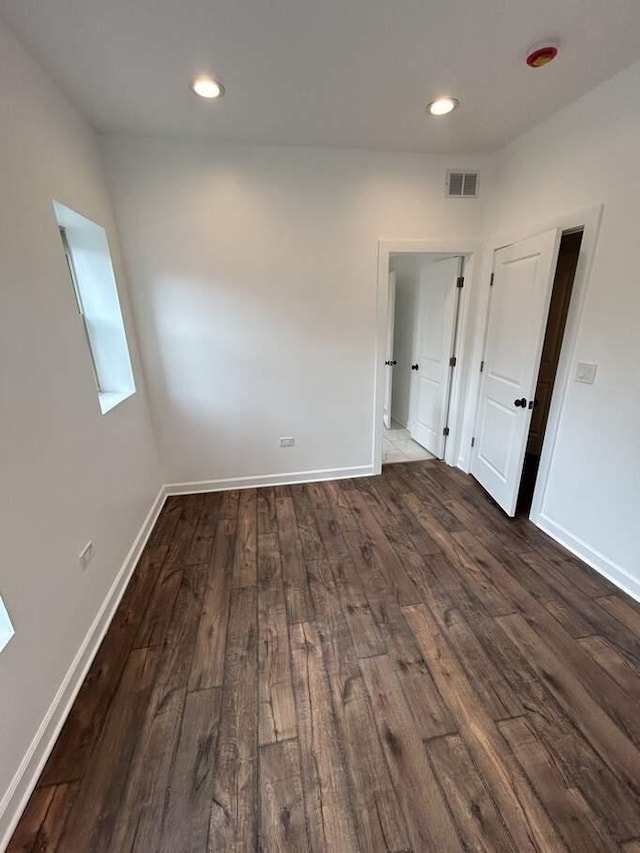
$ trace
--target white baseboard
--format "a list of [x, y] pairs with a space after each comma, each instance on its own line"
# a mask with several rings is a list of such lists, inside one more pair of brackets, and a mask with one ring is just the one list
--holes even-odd
[[164, 485], [156, 497], [127, 555], [56, 694], [21, 763], [0, 803], [0, 851], [4, 851], [24, 810], [88, 671], [114, 615], [164, 503], [167, 493]]
[[316, 482], [330, 480], [371, 476], [378, 473], [373, 465], [346, 468], [313, 470], [307, 471], [242, 477], [203, 481], [175, 483], [167, 484], [165, 488], [168, 495], [187, 494], [273, 486]]
[[531, 521], [542, 530], [576, 556], [637, 601], [640, 601], [640, 580], [631, 576], [624, 569], [613, 562], [579, 538], [574, 536], [563, 527], [550, 519], [542, 513], [531, 517]]

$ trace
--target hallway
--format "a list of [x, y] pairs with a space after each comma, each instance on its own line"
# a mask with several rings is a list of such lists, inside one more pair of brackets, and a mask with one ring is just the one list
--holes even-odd
[[409, 430], [392, 420], [390, 429], [384, 429], [383, 436], [383, 464], [396, 463], [412, 461], [423, 461], [435, 459], [433, 455], [411, 438]]

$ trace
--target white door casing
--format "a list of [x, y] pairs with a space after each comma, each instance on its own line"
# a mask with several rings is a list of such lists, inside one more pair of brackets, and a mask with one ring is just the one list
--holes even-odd
[[[553, 229], [495, 251], [482, 375], [470, 471], [509, 516], [515, 513], [531, 416], [529, 405], [533, 402], [562, 229]], [[524, 405], [516, 405], [516, 401], [524, 401]]]
[[383, 411], [383, 421], [384, 425], [388, 430], [391, 426], [391, 415], [393, 374], [394, 365], [389, 362], [393, 362], [394, 342], [395, 312], [396, 280], [396, 272], [392, 270], [389, 274], [388, 297], [387, 332], [385, 355], [385, 364], [386, 368]]
[[413, 439], [438, 458], [444, 458], [445, 440], [444, 430], [448, 411], [452, 369], [449, 362], [454, 353], [458, 298], [457, 280], [460, 274], [460, 257], [454, 257], [427, 262], [421, 267], [418, 301], [418, 312], [413, 363], [419, 365], [412, 380], [410, 433]]

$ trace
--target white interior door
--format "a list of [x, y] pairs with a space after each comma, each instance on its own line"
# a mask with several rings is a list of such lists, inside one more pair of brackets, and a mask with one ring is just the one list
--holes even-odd
[[396, 272], [393, 271], [389, 273], [387, 328], [387, 335], [385, 359], [386, 372], [385, 377], [385, 386], [383, 412], [383, 421], [384, 425], [388, 430], [391, 426], [391, 415], [393, 370], [395, 363], [393, 354], [394, 348], [395, 308], [396, 284]]
[[495, 251], [483, 371], [478, 408], [471, 472], [508, 515], [514, 516], [522, 472], [536, 384], [561, 235], [560, 229], [555, 229]]
[[418, 316], [412, 369], [415, 373], [411, 393], [411, 413], [410, 432], [413, 439], [438, 458], [444, 458], [445, 430], [451, 379], [450, 360], [453, 354], [456, 315], [458, 298], [457, 280], [460, 273], [460, 257], [424, 262], [421, 266], [418, 299]]

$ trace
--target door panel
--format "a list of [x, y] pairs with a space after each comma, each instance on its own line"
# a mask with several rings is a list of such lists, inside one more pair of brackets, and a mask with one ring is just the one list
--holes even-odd
[[[483, 372], [471, 472], [509, 516], [514, 515], [531, 417], [529, 403], [533, 401], [560, 239], [560, 231], [555, 229], [496, 251], [494, 255], [493, 285], [491, 289]], [[515, 401], [525, 399], [525, 406], [516, 406]]]
[[511, 439], [515, 431], [513, 422], [516, 416], [512, 407], [504, 406], [498, 399], [487, 398], [485, 414], [485, 437], [481, 455], [484, 462], [499, 476], [504, 477], [508, 470], [509, 462], [512, 452], [512, 443], [504, 443], [503, 436], [507, 436]]
[[447, 413], [451, 374], [450, 359], [453, 354], [455, 325], [458, 296], [456, 284], [460, 269], [460, 258], [455, 258], [427, 262], [421, 267], [418, 306], [418, 317], [414, 361], [418, 366], [412, 385], [412, 415], [410, 429], [412, 438], [438, 458], [443, 458], [445, 439], [443, 434]]
[[387, 326], [387, 335], [385, 359], [386, 366], [384, 399], [383, 410], [383, 421], [384, 425], [388, 430], [391, 426], [391, 408], [392, 400], [393, 364], [389, 364], [394, 358], [393, 354], [394, 350], [395, 308], [396, 284], [396, 272], [392, 270], [389, 274]]

